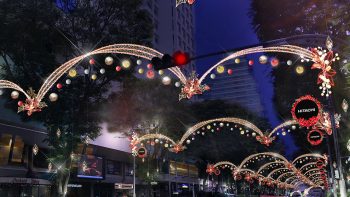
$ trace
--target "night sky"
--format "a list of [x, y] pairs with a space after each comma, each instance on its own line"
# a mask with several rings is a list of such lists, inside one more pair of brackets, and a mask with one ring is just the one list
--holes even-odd
[[[256, 35], [251, 27], [250, 20], [248, 14], [250, 6], [250, 0], [217, 0], [213, 1], [207, 0], [199, 0], [195, 2], [196, 27], [196, 43], [197, 55], [201, 55], [219, 51], [223, 51], [239, 47], [242, 47], [260, 43]], [[283, 122], [278, 116], [273, 104], [274, 92], [273, 84], [275, 79], [271, 75], [272, 70], [270, 64], [262, 65], [255, 63], [253, 69], [253, 75], [258, 85], [260, 97], [264, 110], [264, 115], [269, 121], [272, 128]], [[197, 69], [199, 74], [203, 73], [208, 68], [220, 60], [225, 55], [202, 59], [197, 61]], [[289, 159], [297, 149], [294, 143], [292, 136], [288, 135], [280, 138], [286, 146], [286, 155]], [[258, 57], [256, 54], [250, 57], [256, 61]]]

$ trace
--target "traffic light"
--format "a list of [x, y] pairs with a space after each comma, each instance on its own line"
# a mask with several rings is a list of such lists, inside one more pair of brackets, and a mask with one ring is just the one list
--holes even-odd
[[171, 56], [168, 54], [164, 54], [162, 58], [156, 57], [152, 58], [151, 63], [152, 63], [155, 70], [160, 70], [170, 68], [176, 66], [182, 66], [187, 64], [191, 61], [190, 60], [188, 53], [177, 51]]

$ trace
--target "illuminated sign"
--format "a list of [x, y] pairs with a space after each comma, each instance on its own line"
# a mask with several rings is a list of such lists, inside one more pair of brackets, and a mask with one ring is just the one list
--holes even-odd
[[305, 127], [309, 127], [314, 125], [317, 123], [321, 116], [321, 105], [319, 101], [315, 98], [309, 95], [307, 95], [295, 100], [297, 101], [293, 104], [291, 112], [294, 120], [296, 120], [299, 124], [301, 126]]

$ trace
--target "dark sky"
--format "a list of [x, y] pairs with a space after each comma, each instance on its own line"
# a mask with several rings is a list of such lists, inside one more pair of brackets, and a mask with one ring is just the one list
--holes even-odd
[[[242, 47], [260, 43], [251, 27], [249, 15], [250, 0], [197, 0], [195, 4], [196, 24], [196, 43], [197, 55], [201, 55], [219, 51], [223, 51], [239, 47]], [[273, 104], [274, 92], [273, 83], [275, 79], [271, 75], [272, 68], [269, 64], [265, 65], [255, 64], [252, 73], [258, 85], [260, 97], [264, 110], [264, 115], [269, 121], [273, 128], [282, 122], [278, 116]], [[217, 62], [226, 55], [203, 59], [198, 61], [197, 62], [197, 69], [199, 74], [203, 73], [204, 71]], [[294, 143], [292, 136], [286, 135], [288, 136], [281, 137], [286, 146], [286, 156], [291, 157], [293, 153], [297, 148]], [[249, 56], [257, 62], [258, 55]]]

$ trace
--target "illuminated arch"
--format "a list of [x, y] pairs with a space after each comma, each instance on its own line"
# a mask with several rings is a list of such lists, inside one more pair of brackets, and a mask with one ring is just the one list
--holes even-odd
[[312, 169], [307, 167], [312, 166], [316, 167], [316, 162], [310, 162], [312, 163], [308, 163], [302, 166], [302, 168], [301, 166], [299, 170], [302, 172], [305, 170]]
[[254, 154], [250, 156], [249, 156], [242, 161], [242, 162], [238, 167], [238, 169], [241, 169], [244, 165], [248, 164], [248, 163], [250, 160], [256, 158], [254, 157], [261, 158], [259, 157], [263, 158], [270, 157], [276, 159], [280, 159], [278, 160], [283, 161], [287, 163], [288, 163], [288, 160], [284, 157], [281, 155], [277, 153], [270, 152], [266, 152], [264, 153], [260, 153]]
[[288, 126], [295, 125], [299, 125], [297, 121], [293, 120], [290, 120], [286, 121], [283, 123], [277, 126], [270, 132], [269, 137], [272, 137], [274, 133], [283, 128]]
[[292, 181], [299, 178], [295, 175], [294, 175], [290, 177], [285, 180], [286, 183], [290, 182], [288, 181]]
[[290, 175], [291, 176], [287, 178], [284, 182], [287, 182], [287, 179], [294, 176], [295, 173], [291, 171], [283, 173], [282, 174], [278, 176], [276, 180], [281, 181], [281, 179], [285, 177], [286, 176]]
[[[267, 177], [272, 177], [273, 179], [274, 174], [280, 172], [280, 171], [284, 171], [285, 172], [281, 172], [283, 173], [277, 176], [280, 177], [280, 175], [282, 175], [288, 172], [288, 173], [292, 173], [291, 172], [288, 168], [278, 168], [274, 170], [269, 173]], [[279, 178], [275, 179], [275, 180], [279, 180], [277, 179]]]
[[283, 161], [279, 162], [270, 162], [263, 165], [258, 169], [257, 174], [260, 174], [264, 171], [271, 167], [280, 166], [281, 168], [285, 167], [285, 162]]
[[320, 159], [324, 159], [322, 160], [327, 161], [327, 157], [323, 155], [312, 153], [308, 154], [305, 154], [300, 156], [295, 159], [294, 159], [292, 163], [295, 165], [297, 163], [303, 163], [303, 161], [313, 159], [313, 160]]
[[236, 169], [238, 167], [236, 165], [228, 161], [223, 161], [219, 162], [215, 164], [214, 163], [214, 167], [226, 166], [225, 167], [227, 166], [232, 170]]
[[294, 191], [290, 193], [290, 197], [291, 197], [296, 193], [300, 195], [302, 197], [303, 196], [302, 192], [298, 190], [299, 191]]

